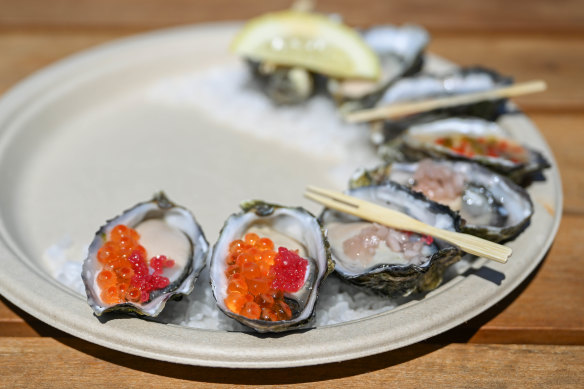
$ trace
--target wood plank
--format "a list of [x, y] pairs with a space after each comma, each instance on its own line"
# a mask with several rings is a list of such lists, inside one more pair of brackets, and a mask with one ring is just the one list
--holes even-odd
[[[363, 27], [376, 24], [413, 22], [424, 25], [432, 31], [467, 31], [580, 32], [584, 31], [584, 8], [579, 0], [563, 0], [560, 4], [547, 0], [518, 0], [514, 1], [496, 0], [487, 1], [445, 0], [438, 3], [432, 0], [368, 1], [364, 2], [329, 0], [317, 0], [317, 11], [342, 14], [349, 24]], [[35, 0], [0, 0], [0, 26], [33, 26], [134, 27], [147, 28], [221, 20], [244, 20], [262, 13], [287, 8], [293, 0], [248, 0], [235, 2], [228, 0], [205, 1], [201, 0]]]
[[[564, 200], [563, 214], [584, 215], [584, 175], [581, 168], [584, 167], [584, 153], [582, 149], [584, 146], [584, 113], [573, 114], [567, 113], [534, 113], [529, 116], [541, 132], [545, 138], [553, 153], [557, 161], [562, 181]], [[570, 241], [567, 241], [566, 244], [570, 245]]]
[[11, 303], [0, 295], [0, 340], [4, 337], [54, 337], [68, 337], [69, 335], [59, 330], [48, 325], [25, 312]]
[[544, 79], [548, 84], [548, 91], [514, 99], [522, 109], [531, 112], [544, 110], [557, 112], [576, 111], [582, 111], [584, 99], [584, 88], [575, 88], [574, 82], [584, 77], [584, 39], [569, 39], [551, 36], [542, 36], [536, 37], [508, 34], [503, 36], [496, 36], [439, 35], [434, 37], [429, 47], [429, 51], [451, 60], [460, 65], [474, 65], [478, 64], [495, 69], [504, 74], [512, 76], [519, 82], [537, 79]]
[[[430, 51], [463, 65], [471, 65], [480, 64], [496, 69], [502, 73], [516, 77], [517, 81], [525, 81], [533, 79], [545, 79], [549, 85], [549, 90], [543, 93], [520, 97], [515, 100], [521, 108], [529, 112], [541, 111], [552, 112], [584, 112], [584, 88], [578, 87], [584, 84], [584, 40], [549, 37], [517, 35], [513, 36], [505, 35], [472, 35], [456, 36], [448, 34], [438, 34], [433, 37]], [[0, 64], [0, 93], [4, 92], [11, 86], [33, 72], [57, 60], [81, 50], [131, 34], [126, 30], [93, 31], [86, 29], [80, 30], [35, 30], [31, 31], [9, 30], [0, 31], [0, 51], [4, 57]]]
[[232, 369], [185, 366], [146, 359], [117, 352], [76, 339], [24, 338], [4, 338], [0, 343], [0, 373], [3, 387], [14, 387], [22, 385], [29, 387], [67, 387], [72, 388], [121, 386], [130, 388], [151, 387], [182, 387], [223, 388], [238, 385], [276, 385], [280, 388], [307, 388], [319, 384], [327, 387], [350, 388], [388, 387], [395, 383], [401, 388], [418, 388], [421, 382], [432, 382], [431, 387], [476, 387], [489, 388], [512, 387], [575, 387], [584, 381], [584, 346], [468, 345], [433, 345], [421, 344], [390, 352], [346, 362], [298, 368], [260, 370], [256, 369]]

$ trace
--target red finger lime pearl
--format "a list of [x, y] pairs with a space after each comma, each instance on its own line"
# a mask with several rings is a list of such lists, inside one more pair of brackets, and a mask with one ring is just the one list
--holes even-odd
[[140, 236], [135, 230], [121, 224], [114, 227], [110, 233], [109, 238], [99, 250], [97, 254], [98, 261], [104, 266], [97, 276], [97, 283], [101, 290], [101, 300], [108, 305], [130, 302], [138, 302], [143, 303], [150, 300], [150, 292], [168, 287], [170, 280], [162, 275], [163, 269], [174, 266], [174, 261], [162, 255], [151, 258], [148, 266], [146, 249], [138, 243]]
[[251, 319], [271, 321], [288, 320], [292, 319], [292, 311], [284, 299], [284, 292], [297, 292], [303, 286], [308, 264], [307, 260], [299, 256], [296, 252], [280, 247], [278, 252], [274, 251], [274, 243], [269, 238], [261, 237], [254, 233], [247, 233], [243, 240], [235, 240], [230, 243], [226, 263], [227, 267], [225, 273], [228, 280], [227, 289], [227, 296], [224, 300], [226, 307], [233, 312]]

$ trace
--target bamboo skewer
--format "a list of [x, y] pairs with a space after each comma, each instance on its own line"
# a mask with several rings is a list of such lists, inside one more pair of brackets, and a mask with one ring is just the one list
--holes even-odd
[[544, 91], [547, 87], [546, 82], [539, 80], [510, 85], [512, 86], [503, 87], [486, 91], [432, 99], [420, 101], [394, 104], [371, 109], [362, 110], [349, 113], [345, 116], [345, 120], [351, 123], [364, 122], [383, 119], [389, 119], [437, 109], [475, 103], [488, 100], [492, 100]]
[[312, 186], [308, 186], [304, 196], [327, 207], [393, 228], [410, 231], [435, 237], [453, 244], [465, 252], [479, 256], [505, 264], [513, 252], [510, 248], [471, 235], [440, 229], [417, 220], [400, 212], [350, 196], [337, 192]]

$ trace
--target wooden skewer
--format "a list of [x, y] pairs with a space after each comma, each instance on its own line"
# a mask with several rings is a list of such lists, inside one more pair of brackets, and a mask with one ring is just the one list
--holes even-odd
[[412, 114], [429, 111], [436, 109], [475, 103], [482, 101], [491, 100], [533, 93], [544, 91], [547, 87], [546, 82], [539, 80], [521, 83], [505, 87], [479, 92], [420, 101], [394, 104], [371, 109], [362, 110], [349, 113], [345, 116], [346, 121], [353, 123], [395, 118]]
[[337, 192], [312, 186], [308, 186], [304, 196], [327, 207], [359, 217], [363, 219], [401, 230], [405, 230], [435, 237], [453, 244], [466, 252], [505, 264], [512, 253], [511, 248], [467, 234], [440, 229], [417, 220], [400, 212], [360, 199]]

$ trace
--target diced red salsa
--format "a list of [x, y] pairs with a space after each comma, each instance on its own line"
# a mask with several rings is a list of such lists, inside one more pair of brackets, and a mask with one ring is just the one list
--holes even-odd
[[510, 141], [493, 136], [483, 137], [472, 137], [464, 135], [456, 135], [437, 138], [434, 142], [438, 145], [444, 147], [457, 154], [470, 158], [477, 156], [486, 156], [496, 158], [503, 158], [516, 163], [525, 162], [527, 158], [526, 150], [520, 145]]

